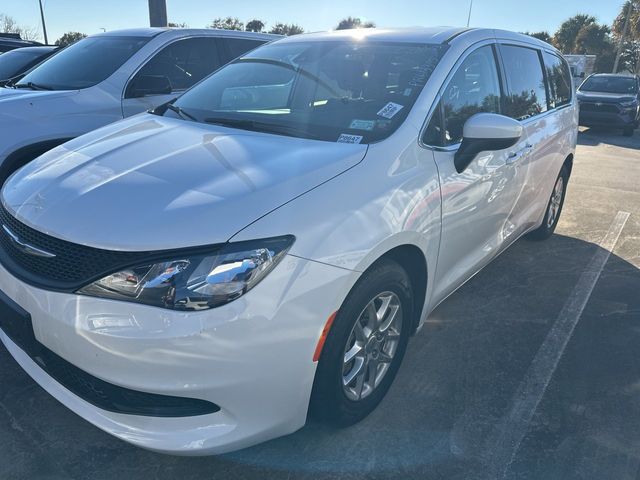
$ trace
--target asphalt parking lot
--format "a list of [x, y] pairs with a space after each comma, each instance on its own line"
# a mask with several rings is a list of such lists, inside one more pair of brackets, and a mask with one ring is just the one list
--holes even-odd
[[167, 479], [171, 478], [226, 479], [420, 478], [425, 479], [640, 479], [640, 266], [640, 132], [630, 139], [615, 132], [583, 130], [561, 222], [555, 235], [543, 244], [521, 240], [435, 310], [424, 329], [412, 340], [400, 374], [381, 406], [362, 423], [341, 432], [313, 424], [292, 435], [221, 457], [184, 458], [159, 455], [126, 445], [85, 422], [44, 392], [15, 363], [4, 348], [0, 348], [0, 479]]

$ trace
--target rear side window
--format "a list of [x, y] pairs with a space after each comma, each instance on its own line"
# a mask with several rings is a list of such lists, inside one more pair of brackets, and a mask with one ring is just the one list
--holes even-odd
[[543, 56], [547, 73], [549, 88], [549, 103], [552, 108], [560, 107], [571, 102], [571, 78], [569, 69], [566, 63], [561, 58], [554, 54], [544, 52]]
[[445, 88], [436, 111], [427, 127], [422, 141], [426, 144], [436, 146], [446, 146], [458, 144], [462, 141], [463, 127], [466, 120], [478, 112], [500, 113], [500, 99], [501, 95], [500, 82], [493, 47], [489, 46], [484, 46], [471, 53], [461, 64]]
[[530, 48], [508, 45], [502, 45], [501, 50], [509, 93], [507, 97], [506, 108], [506, 114], [514, 119], [523, 120], [544, 112], [548, 109], [545, 81], [538, 50]]
[[219, 54], [220, 48], [219, 40], [215, 38], [204, 38], [190, 38], [174, 42], [166, 46], [152, 57], [136, 75], [129, 85], [127, 98], [130, 94], [131, 86], [135, 84], [135, 80], [143, 76], [164, 76], [168, 78], [171, 85], [172, 91], [186, 90], [221, 66], [222, 62]]
[[239, 39], [231, 38], [227, 38], [223, 40], [227, 47], [228, 57], [225, 63], [243, 55], [245, 53], [252, 50], [265, 43], [265, 42], [257, 40], [246, 39], [238, 38]]

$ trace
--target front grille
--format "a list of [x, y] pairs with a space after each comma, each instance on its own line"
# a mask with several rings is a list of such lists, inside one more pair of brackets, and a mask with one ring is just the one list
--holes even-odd
[[140, 252], [119, 252], [103, 250], [76, 244], [46, 235], [20, 222], [7, 211], [4, 206], [0, 206], [0, 223], [5, 226], [23, 242], [42, 250], [55, 254], [55, 258], [47, 258], [26, 253], [14, 242], [4, 229], [0, 227], [0, 260], [8, 270], [31, 283], [62, 289], [83, 285], [106, 272], [113, 272], [115, 268], [124, 265], [129, 265], [142, 257]]
[[620, 112], [617, 105], [604, 103], [600, 104], [587, 102], [583, 102], [579, 104], [582, 111], [598, 112], [603, 113], [612, 113], [616, 114]]

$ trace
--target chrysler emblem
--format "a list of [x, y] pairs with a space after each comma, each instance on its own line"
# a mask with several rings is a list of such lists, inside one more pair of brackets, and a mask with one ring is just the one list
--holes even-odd
[[3, 223], [2, 228], [16, 247], [24, 253], [31, 255], [40, 257], [45, 258], [53, 258], [57, 255], [28, 244], [24, 242], [14, 233], [5, 225]]

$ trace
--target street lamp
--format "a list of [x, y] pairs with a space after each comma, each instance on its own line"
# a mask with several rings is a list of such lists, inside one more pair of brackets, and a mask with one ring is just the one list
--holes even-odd
[[39, 0], [39, 4], [43, 31], [44, 36], [45, 44], [49, 44], [48, 40], [46, 27], [44, 13], [42, 2], [42, 0]]

